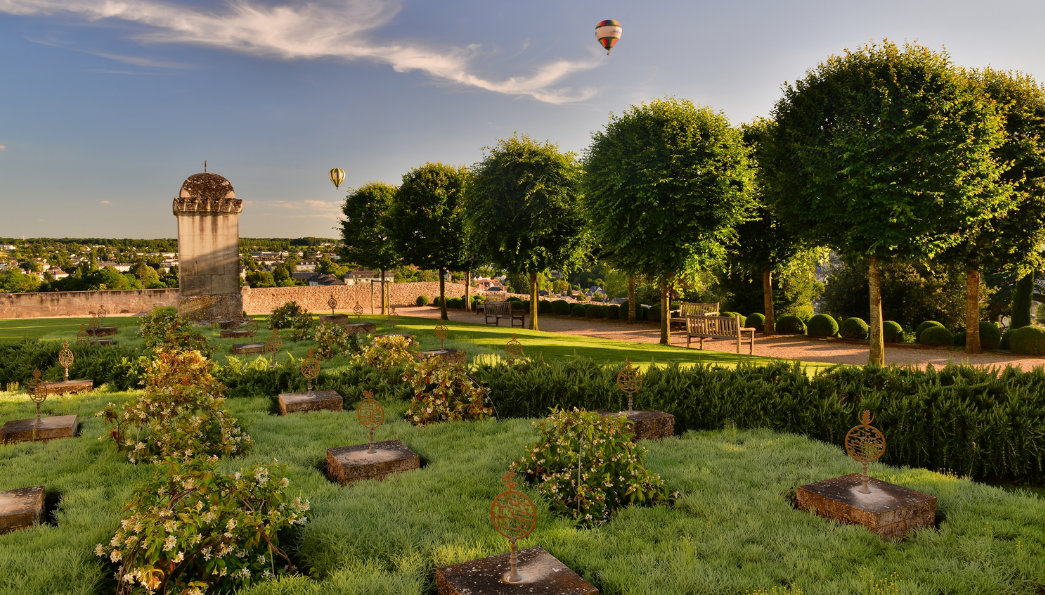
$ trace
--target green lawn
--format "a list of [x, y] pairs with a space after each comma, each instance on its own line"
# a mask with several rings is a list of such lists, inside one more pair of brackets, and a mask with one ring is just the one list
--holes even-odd
[[[862, 528], [840, 525], [791, 508], [791, 493], [795, 486], [859, 470], [839, 447], [788, 434], [727, 430], [688, 434], [648, 444], [647, 464], [683, 495], [674, 507], [630, 508], [600, 528], [585, 531], [553, 516], [534, 489], [523, 487], [539, 506], [538, 528], [520, 546], [541, 545], [606, 593], [741, 593], [793, 584], [804, 593], [1040, 593], [1045, 584], [1045, 500], [927, 471], [871, 465], [871, 475], [938, 496], [942, 522], [938, 530], [923, 531], [904, 543], [884, 543]], [[275, 459], [287, 465], [292, 490], [311, 500], [311, 520], [299, 533], [294, 555], [306, 574], [252, 586], [246, 593], [431, 593], [435, 567], [507, 551], [507, 542], [489, 526], [489, 504], [508, 465], [536, 435], [530, 420], [459, 422], [416, 428], [400, 419], [405, 403], [386, 403], [388, 423], [377, 430], [374, 439], [400, 439], [421, 455], [423, 469], [343, 488], [327, 480], [322, 473], [326, 448], [366, 442], [366, 433], [350, 412], [317, 412], [280, 417], [269, 414], [271, 395], [229, 400], [228, 405], [257, 442], [249, 455], [221, 463], [228, 471]], [[153, 473], [152, 465], [132, 466], [104, 440], [104, 424], [92, 415], [107, 402], [129, 398], [123, 393], [95, 393], [45, 402], [44, 414], [78, 413], [83, 424], [82, 436], [75, 439], [0, 447], [0, 489], [44, 484], [57, 503], [56, 524], [0, 536], [0, 593], [97, 593], [112, 570], [93, 554], [94, 544], [108, 541], [118, 525], [121, 507], [134, 485]], [[0, 420], [29, 417], [34, 409], [23, 395], [0, 393]]]

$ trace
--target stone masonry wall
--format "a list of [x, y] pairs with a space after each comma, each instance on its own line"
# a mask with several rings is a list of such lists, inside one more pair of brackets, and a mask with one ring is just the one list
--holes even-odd
[[[267, 314], [277, 307], [292, 300], [313, 313], [329, 312], [328, 299], [332, 294], [338, 302], [337, 311], [352, 313], [357, 302], [362, 306], [365, 314], [371, 313], [371, 303], [375, 313], [380, 311], [380, 284], [374, 284], [372, 295], [370, 284], [348, 285], [273, 288], [242, 288], [244, 308], [248, 314]], [[431, 299], [439, 295], [439, 282], [388, 283], [391, 306], [414, 306], [418, 295], [424, 295]], [[464, 284], [445, 283], [445, 293], [448, 298], [464, 296]]]
[[153, 289], [151, 290], [106, 291], [43, 292], [35, 293], [0, 293], [0, 319], [40, 318], [51, 317], [87, 317], [100, 306], [104, 306], [110, 316], [128, 316], [160, 306], [178, 306], [178, 289]]

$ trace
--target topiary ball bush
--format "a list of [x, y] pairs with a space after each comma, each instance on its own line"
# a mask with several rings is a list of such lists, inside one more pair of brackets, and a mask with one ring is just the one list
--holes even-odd
[[867, 339], [869, 334], [869, 327], [867, 323], [858, 317], [845, 318], [839, 327], [839, 333], [843, 338], [850, 339]]
[[996, 323], [985, 321], [980, 321], [979, 325], [980, 343], [983, 350], [995, 350], [999, 348], [1001, 340], [1001, 330]]
[[605, 306], [601, 305], [593, 304], [587, 304], [585, 308], [587, 317], [592, 319], [605, 318]]
[[652, 306], [647, 310], [647, 319], [652, 322], [660, 322], [661, 318], [661, 308], [659, 304]]
[[764, 331], [765, 321], [765, 316], [760, 313], [753, 313], [747, 316], [746, 326], [754, 328], [760, 332]]
[[1024, 326], [1011, 331], [1009, 338], [1010, 348], [1015, 353], [1029, 355], [1040, 355], [1045, 354], [1045, 328], [1033, 326]]
[[922, 332], [927, 328], [932, 327], [943, 327], [944, 325], [936, 321], [924, 321], [918, 325], [915, 329], [915, 333], [916, 340], [920, 341], [918, 338], [920, 337]]
[[569, 316], [571, 313], [571, 303], [565, 300], [552, 300], [551, 309], [552, 314], [563, 316]]
[[538, 300], [538, 314], [544, 315], [545, 314], [552, 314], [551, 302], [547, 300]]
[[424, 295], [419, 295], [414, 302], [418, 306], [427, 306], [430, 302], [429, 298]]
[[802, 319], [797, 316], [791, 315], [787, 315], [777, 319], [775, 332], [783, 334], [806, 334], [806, 326]]
[[464, 305], [464, 298], [456, 297], [454, 298], [447, 298], [447, 309], [463, 309]]
[[839, 330], [839, 325], [833, 317], [827, 314], [816, 314], [807, 322], [808, 335], [816, 337], [835, 337]]
[[1010, 341], [1012, 329], [1007, 329], [1002, 335], [1000, 342], [999, 348], [1005, 350], [1011, 349]]
[[742, 315], [737, 312], [728, 311], [726, 312], [720, 312], [719, 316], [739, 317], [740, 321], [740, 326], [742, 327], [746, 326], [746, 317]]
[[903, 341], [904, 333], [903, 327], [898, 322], [892, 321], [887, 321], [883, 323], [883, 340], [887, 343], [897, 343]]
[[918, 336], [918, 342], [925, 345], [936, 346], [949, 346], [953, 344], [954, 340], [954, 336], [949, 330], [942, 326], [929, 326], [922, 331]]
[[586, 317], [586, 305], [582, 303], [575, 303], [571, 305], [571, 316], [575, 317], [582, 318]]

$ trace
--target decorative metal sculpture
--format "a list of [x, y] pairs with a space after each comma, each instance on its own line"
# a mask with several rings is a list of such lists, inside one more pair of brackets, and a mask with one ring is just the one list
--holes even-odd
[[265, 348], [266, 353], [271, 353], [271, 358], [270, 369], [274, 369], [276, 360], [276, 354], [282, 347], [282, 340], [280, 337], [277, 329], [273, 329], [271, 337], [266, 341]]
[[618, 386], [628, 397], [628, 412], [633, 412], [633, 399], [634, 395], [641, 387], [644, 379], [637, 369], [632, 367], [630, 359], [627, 359], [625, 367], [617, 375], [616, 382]]
[[399, 320], [399, 316], [396, 311], [396, 309], [393, 305], [390, 309], [390, 313], [388, 317], [389, 322], [392, 330], [395, 331]]
[[375, 451], [374, 447], [373, 434], [375, 429], [383, 424], [384, 418], [384, 410], [381, 404], [374, 399], [371, 391], [363, 391], [364, 398], [359, 404], [357, 411], [357, 418], [362, 425], [369, 430], [369, 448], [368, 453], [372, 455]]
[[320, 369], [320, 363], [314, 356], [314, 349], [309, 349], [307, 357], [302, 362], [300, 367], [302, 375], [308, 380], [308, 386], [307, 391], [311, 396], [312, 390], [312, 381], [317, 379], [319, 377]]
[[867, 464], [878, 460], [885, 453], [886, 441], [881, 431], [870, 425], [875, 419], [868, 410], [864, 410], [858, 418], [861, 424], [851, 429], [847, 434], [844, 441], [846, 450], [849, 456], [862, 464], [863, 482], [861, 493], [866, 494], [870, 493], [868, 486]]
[[69, 377], [69, 369], [74, 362], [74, 355], [70, 349], [68, 341], [63, 341], [63, 345], [58, 357], [60, 365], [62, 365], [64, 369], [64, 381], [68, 383]]
[[440, 323], [434, 328], [433, 334], [440, 342], [440, 350], [444, 350], [444, 342], [448, 335], [448, 329], [444, 324]]
[[530, 499], [524, 494], [515, 490], [514, 473], [510, 471], [502, 477], [506, 490], [495, 496], [490, 509], [490, 518], [495, 530], [510, 540], [510, 572], [507, 582], [512, 583], [518, 583], [522, 580], [517, 573], [516, 544], [517, 540], [527, 537], [536, 526], [536, 508]]
[[98, 323], [99, 327], [103, 326], [106, 317], [108, 312], [105, 306], [101, 304], [97, 311]]
[[258, 329], [258, 325], [257, 321], [252, 319], [247, 323], [244, 327], [247, 331], [248, 336], [253, 340]]
[[514, 364], [515, 361], [522, 358], [524, 354], [522, 345], [518, 340], [516, 334], [512, 334], [504, 349], [509, 365]]
[[335, 310], [338, 304], [337, 300], [332, 294], [327, 301], [327, 305], [331, 308], [331, 316], [335, 315]]
[[357, 301], [354, 306], [353, 311], [357, 318], [361, 318], [362, 315], [364, 310], [363, 311], [363, 306]]
[[81, 343], [86, 343], [88, 340], [88, 333], [85, 327], [85, 324], [81, 323], [80, 329], [76, 335], [76, 343], [80, 344]]
[[41, 380], [42, 373], [36, 368], [33, 373], [33, 378], [27, 382], [27, 387], [29, 398], [35, 403], [36, 409], [36, 415], [34, 425], [34, 433], [35, 427], [40, 421], [40, 406], [47, 398], [49, 392], [40, 386], [46, 384]]

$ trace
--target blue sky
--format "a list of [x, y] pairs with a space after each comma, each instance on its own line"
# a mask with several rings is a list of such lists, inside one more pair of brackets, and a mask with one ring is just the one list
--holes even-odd
[[[612, 113], [649, 99], [673, 95], [712, 107], [736, 124], [769, 114], [785, 81], [793, 81], [827, 56], [883, 38], [948, 50], [956, 64], [1021, 70], [1045, 82], [1045, 2], [791, 1], [736, 2], [419, 0], [413, 1], [321, 0], [305, 3], [281, 0], [179, 1], [0, 0], [0, 236], [175, 237], [177, 225], [170, 208], [183, 180], [209, 162], [209, 170], [227, 177], [246, 204], [240, 222], [243, 237], [333, 236], [346, 187], [377, 180], [397, 184], [404, 172], [427, 161], [469, 165], [481, 160], [484, 148], [518, 131], [580, 153]], [[608, 58], [594, 39], [594, 24], [608, 17], [622, 22], [623, 37]], [[348, 178], [338, 191], [325, 178], [330, 167], [343, 167]]]

